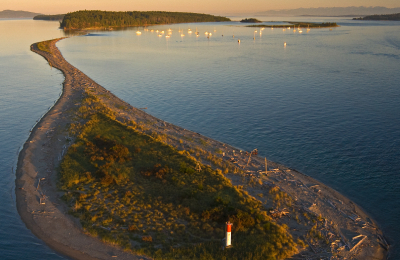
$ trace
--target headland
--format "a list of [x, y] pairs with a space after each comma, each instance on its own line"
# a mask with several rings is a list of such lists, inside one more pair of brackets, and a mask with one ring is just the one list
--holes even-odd
[[[76, 259], [150, 259], [165, 254], [172, 259], [174, 249], [182, 256], [186, 251], [179, 251], [182, 246], [188, 249], [213, 249], [213, 257], [225, 255], [218, 243], [223, 237], [220, 217], [232, 219], [237, 230], [232, 233], [237, 248], [249, 246], [239, 239], [254, 236], [261, 239], [273, 229], [279, 236], [273, 241], [268, 241], [277, 259], [291, 257], [298, 259], [320, 258], [341, 259], [385, 259], [389, 246], [378, 226], [361, 208], [339, 193], [325, 185], [297, 171], [259, 157], [257, 150], [246, 152], [156, 118], [124, 102], [67, 62], [56, 47], [57, 39], [31, 45], [31, 50], [43, 56], [51, 66], [60, 70], [65, 76], [62, 95], [53, 107], [33, 129], [19, 156], [16, 181], [17, 208], [22, 219], [30, 230], [52, 248], [64, 255]], [[108, 169], [125, 167], [123, 163], [139, 158], [149, 144], [154, 144], [168, 152], [157, 154], [159, 163], [150, 168], [141, 167], [133, 179], [127, 178], [119, 168], [116, 175]], [[144, 198], [149, 200], [149, 205], [142, 205], [138, 202], [132, 202], [144, 192], [135, 191], [135, 187], [145, 187], [156, 184], [161, 190], [169, 185], [185, 192], [172, 200], [180, 200], [179, 205], [161, 196], [156, 203], [148, 193]], [[164, 154], [170, 154], [179, 159], [186, 160], [177, 170], [166, 168], [162, 165]], [[209, 204], [205, 203], [203, 211], [196, 212], [191, 203], [208, 193], [215, 194]], [[121, 131], [122, 136], [100, 135], [92, 129], [105, 129], [96, 125], [108, 121], [103, 126]], [[170, 217], [173, 225], [168, 229], [151, 225], [151, 221], [157, 215], [160, 222]], [[82, 161], [80, 165], [75, 163], [86, 156], [94, 163], [86, 167], [95, 167], [92, 174], [81, 167], [88, 161]], [[131, 147], [128, 134], [146, 145]], [[110, 217], [119, 208], [128, 211], [125, 217]], [[179, 241], [175, 234], [192, 240], [189, 245]], [[77, 176], [69, 164], [81, 169], [81, 175]], [[104, 203], [93, 212], [99, 198], [104, 199]], [[136, 208], [128, 210], [127, 205], [136, 203]], [[231, 200], [232, 196], [245, 203], [241, 204]], [[194, 176], [204, 176], [200, 184]], [[127, 201], [123, 206], [115, 197]], [[262, 252], [252, 252], [256, 256], [263, 257]], [[116, 150], [120, 151], [116, 156], [109, 153]], [[157, 153], [152, 145], [148, 150]], [[100, 209], [107, 216], [99, 216]], [[227, 251], [237, 253], [235, 247]], [[132, 189], [134, 194], [127, 192], [127, 188]], [[283, 246], [275, 242], [283, 240]], [[113, 149], [106, 150], [109, 143]], [[115, 161], [121, 164], [106, 164]], [[178, 179], [174, 174], [181, 174]], [[170, 208], [163, 210], [161, 206]]]

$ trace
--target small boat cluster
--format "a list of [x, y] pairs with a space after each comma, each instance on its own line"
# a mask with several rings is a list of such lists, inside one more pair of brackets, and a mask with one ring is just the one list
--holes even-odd
[[[158, 30], [150, 29], [145, 28], [144, 31], [147, 32], [156, 33], [158, 37], [161, 37], [170, 38], [172, 34], [172, 29], [168, 29], [167, 31], [162, 30]], [[197, 38], [200, 35], [196, 27], [196, 31], [194, 32], [189, 28], [187, 32], [190, 35], [194, 33], [196, 36]], [[179, 28], [178, 33], [181, 37], [184, 37], [185, 35], [184, 30]], [[135, 32], [137, 35], [141, 35], [143, 33], [139, 30]], [[207, 32], [204, 34], [206, 34], [208, 38], [213, 34], [208, 32]]]
[[[154, 33], [159, 37], [161, 37], [170, 38], [173, 33], [173, 30], [169, 28], [169, 29], [165, 31], [163, 30], [152, 29], [144, 28], [143, 31], [145, 32], [149, 32]], [[283, 31], [289, 30], [293, 28], [293, 32], [295, 33], [297, 32], [301, 34], [303, 31], [301, 27], [300, 26], [296, 28], [295, 26], [291, 27], [289, 26], [286, 28], [282, 28], [282, 32]], [[196, 31], [192, 31], [192, 29], [188, 28], [187, 30], [187, 34], [190, 35], [194, 34], [197, 37], [201, 36], [196, 26]], [[259, 31], [255, 30], [253, 33], [253, 40], [256, 40], [256, 35], [258, 32], [261, 38], [263, 32], [265, 29], [265, 27], [261, 27]], [[213, 32], [205, 31], [204, 34], [208, 39], [216, 32], [215, 28]], [[179, 28], [177, 34], [181, 36], [181, 37], [185, 37], [185, 33], [183, 29]], [[139, 30], [135, 32], [138, 36], [142, 34], [142, 31]], [[238, 43], [240, 44], [242, 40], [238, 39]], [[307, 28], [307, 34], [310, 30], [310, 28]], [[284, 47], [286, 47], [286, 42], [284, 42]], [[271, 27], [271, 30], [274, 30], [274, 27]], [[235, 38], [235, 35], [232, 35], [232, 38]], [[222, 37], [224, 36], [222, 33]]]

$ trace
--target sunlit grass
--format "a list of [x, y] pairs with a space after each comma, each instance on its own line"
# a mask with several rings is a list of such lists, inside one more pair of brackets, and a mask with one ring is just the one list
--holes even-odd
[[37, 43], [37, 46], [39, 50], [44, 51], [50, 53], [51, 53], [50, 47], [50, 43], [54, 40], [47, 40], [49, 41], [44, 41]]
[[[148, 135], [141, 133], [133, 127], [122, 124], [116, 120], [113, 112], [101, 104], [96, 97], [90, 96], [83, 101], [77, 113], [77, 119], [86, 120], [84, 124], [72, 124], [69, 131], [76, 136], [75, 144], [71, 145], [60, 166], [59, 187], [65, 192], [63, 199], [70, 207], [70, 214], [80, 219], [82, 225], [87, 232], [107, 243], [119, 245], [128, 250], [146, 254], [157, 259], [279, 259], [287, 257], [297, 252], [297, 245], [287, 230], [274, 223], [262, 206], [261, 202], [251, 197], [244, 191], [233, 186], [224, 174], [233, 169], [219, 157], [199, 148], [190, 151], [180, 151], [165, 142], [168, 136]], [[221, 251], [221, 240], [224, 236], [225, 221], [233, 222], [234, 247], [229, 250]], [[223, 168], [214, 170], [211, 166], [203, 164], [195, 158], [195, 153], [207, 157], [213, 165]], [[275, 196], [277, 201], [287, 198], [281, 193], [275, 191], [270, 194]], [[202, 170], [196, 170], [199, 164]]]

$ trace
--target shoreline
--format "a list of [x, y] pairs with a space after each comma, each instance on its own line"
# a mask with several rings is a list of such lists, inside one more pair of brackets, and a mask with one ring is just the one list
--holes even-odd
[[[149, 259], [144, 256], [136, 256], [117, 247], [103, 243], [97, 238], [85, 234], [77, 220], [67, 214], [68, 209], [60, 199], [60, 193], [57, 189], [57, 167], [69, 145], [68, 124], [72, 122], [72, 113], [88, 90], [98, 97], [104, 104], [115, 112], [119, 121], [132, 120], [152, 123], [145, 133], [161, 133], [176, 138], [176, 147], [181, 150], [192, 147], [195, 141], [204, 141], [210, 145], [214, 154], [216, 147], [224, 153], [215, 155], [227, 161], [233, 161], [239, 166], [245, 167], [247, 162], [245, 181], [259, 181], [263, 184], [245, 189], [254, 197], [263, 190], [276, 186], [294, 198], [296, 210], [307, 214], [321, 215], [330, 220], [325, 223], [326, 235], [329, 239], [331, 251], [350, 259], [386, 259], [388, 245], [377, 224], [358, 206], [337, 191], [308, 176], [279, 164], [268, 161], [269, 170], [265, 173], [264, 158], [252, 155], [250, 165], [247, 154], [233, 147], [165, 122], [129, 105], [92, 80], [65, 60], [54, 44], [61, 39], [52, 40], [50, 47], [52, 54], [40, 51], [34, 43], [31, 50], [44, 57], [52, 67], [59, 69], [65, 76], [62, 94], [54, 105], [35, 126], [19, 154], [17, 167], [15, 191], [18, 211], [25, 224], [34, 234], [59, 253], [75, 259], [109, 259], [114, 256], [120, 259]], [[303, 236], [308, 227], [298, 225], [290, 218], [281, 215], [275, 219], [278, 224], [287, 224], [291, 232], [299, 236]], [[309, 257], [326, 256], [323, 249], [306, 241], [310, 247], [300, 253]], [[227, 173], [226, 177], [235, 185], [242, 185], [243, 181], [236, 175]], [[193, 141], [184, 140], [181, 144], [182, 137], [190, 137]], [[363, 241], [353, 238], [360, 235]]]

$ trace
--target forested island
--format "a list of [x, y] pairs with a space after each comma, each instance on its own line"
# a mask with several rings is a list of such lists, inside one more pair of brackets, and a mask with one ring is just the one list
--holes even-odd
[[243, 19], [239, 22], [246, 23], [259, 23], [263, 22], [255, 18], [246, 18], [244, 19]]
[[55, 15], [38, 15], [34, 17], [33, 16], [33, 20], [38, 20], [55, 21], [62, 21], [65, 15], [66, 14], [59, 14]]
[[154, 11], [142, 12], [138, 11], [124, 12], [96, 11], [88, 11], [79, 11], [66, 14], [61, 24], [61, 28], [65, 30], [88, 29], [95, 29], [114, 28], [123, 27], [144, 26], [158, 24], [184, 23], [205, 22], [213, 22], [230, 21], [229, 18], [204, 14], [195, 13], [173, 12]]
[[366, 17], [353, 18], [353, 20], [381, 20], [386, 21], [384, 20], [391, 21], [400, 21], [400, 13], [396, 13], [394, 14], [376, 15], [364, 16]]
[[321, 23], [303, 22], [293, 22], [287, 21], [286, 24], [272, 25], [268, 24], [254, 25], [249, 25], [245, 27], [266, 27], [277, 28], [296, 27], [301, 27], [306, 28], [304, 27], [313, 28], [321, 28], [334, 27], [338, 27], [338, 25], [336, 23], [332, 22]]

